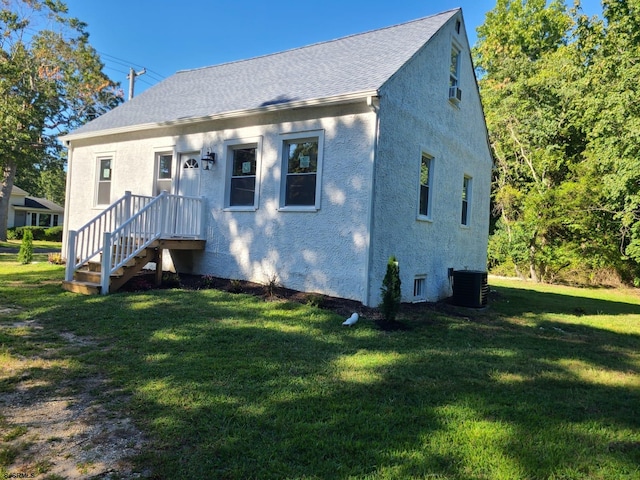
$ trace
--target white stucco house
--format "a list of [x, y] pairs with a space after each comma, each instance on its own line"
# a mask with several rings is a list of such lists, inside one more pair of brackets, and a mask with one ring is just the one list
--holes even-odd
[[11, 190], [8, 213], [8, 228], [29, 226], [48, 227], [62, 226], [64, 219], [64, 208], [52, 201], [42, 198], [30, 196], [28, 192], [14, 185]]
[[394, 26], [261, 57], [176, 73], [137, 97], [62, 138], [69, 151], [64, 250], [74, 261], [68, 262], [67, 281], [91, 283], [76, 272], [102, 249], [124, 251], [119, 260], [101, 260], [112, 276], [101, 274], [102, 293], [114, 289], [113, 274], [134, 255], [166, 263], [169, 257], [144, 253], [168, 251], [176, 271], [261, 282], [274, 277], [285, 287], [357, 300], [368, 306], [377, 306], [388, 259], [393, 254], [399, 261], [404, 301], [434, 301], [451, 295], [451, 269], [486, 270], [492, 159], [461, 9], [457, 9]]

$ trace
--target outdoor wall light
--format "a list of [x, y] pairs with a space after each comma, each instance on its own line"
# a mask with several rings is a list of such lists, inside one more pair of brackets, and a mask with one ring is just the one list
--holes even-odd
[[214, 152], [208, 151], [204, 156], [203, 154], [202, 160], [204, 164], [204, 170], [210, 170], [213, 166], [215, 163], [216, 159], [216, 155]]

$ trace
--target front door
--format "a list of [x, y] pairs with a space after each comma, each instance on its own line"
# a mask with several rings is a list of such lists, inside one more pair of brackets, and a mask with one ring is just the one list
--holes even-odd
[[200, 197], [200, 181], [201, 161], [199, 152], [193, 152], [191, 153], [184, 153], [180, 154], [180, 173], [178, 193], [183, 196], [187, 196]]

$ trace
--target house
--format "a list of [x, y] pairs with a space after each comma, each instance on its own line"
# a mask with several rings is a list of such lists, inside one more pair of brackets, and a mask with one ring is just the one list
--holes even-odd
[[403, 301], [434, 301], [451, 295], [452, 270], [485, 270], [489, 220], [489, 203], [492, 162], [486, 128], [461, 9], [457, 9], [394, 26], [261, 57], [177, 73], [142, 94], [62, 138], [69, 150], [65, 244], [68, 259], [67, 285], [81, 282], [78, 273], [90, 258], [98, 259], [101, 249], [117, 251], [120, 259], [109, 264], [108, 256], [102, 256], [103, 268], [110, 272], [94, 279], [104, 293], [114, 290], [115, 272], [137, 256], [167, 264], [169, 257], [177, 271], [265, 283], [272, 278], [289, 288], [357, 300], [368, 306], [377, 306], [388, 259], [395, 254], [400, 264]]
[[58, 226], [62, 226], [64, 218], [64, 208], [47, 199], [29, 196], [28, 192], [14, 185], [11, 190], [8, 214], [8, 228], [28, 226], [53, 227]]

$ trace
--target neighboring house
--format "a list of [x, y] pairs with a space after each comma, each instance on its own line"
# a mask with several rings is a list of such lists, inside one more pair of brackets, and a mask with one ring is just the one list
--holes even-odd
[[47, 227], [62, 226], [64, 218], [64, 208], [44, 198], [31, 197], [26, 191], [14, 185], [11, 192], [9, 205], [8, 218], [8, 228], [28, 226], [34, 226]]
[[[461, 10], [457, 9], [407, 23], [261, 57], [178, 73], [63, 138], [69, 150], [65, 248], [72, 247], [67, 278], [97, 251], [85, 247], [112, 229], [109, 249], [125, 249], [122, 244], [169, 250], [177, 271], [261, 282], [276, 278], [285, 287], [357, 300], [373, 307], [378, 304], [388, 258], [395, 254], [400, 264], [403, 301], [434, 301], [451, 295], [451, 270], [485, 270], [489, 221], [490, 182], [492, 163], [483, 113]], [[150, 199], [165, 189], [171, 194], [149, 206]], [[102, 276], [102, 292], [115, 289]], [[100, 219], [79, 229], [106, 208]], [[187, 247], [177, 241], [200, 240]], [[140, 216], [121, 225], [144, 207]], [[153, 240], [141, 232], [153, 230]], [[118, 266], [105, 264], [114, 273]]]

